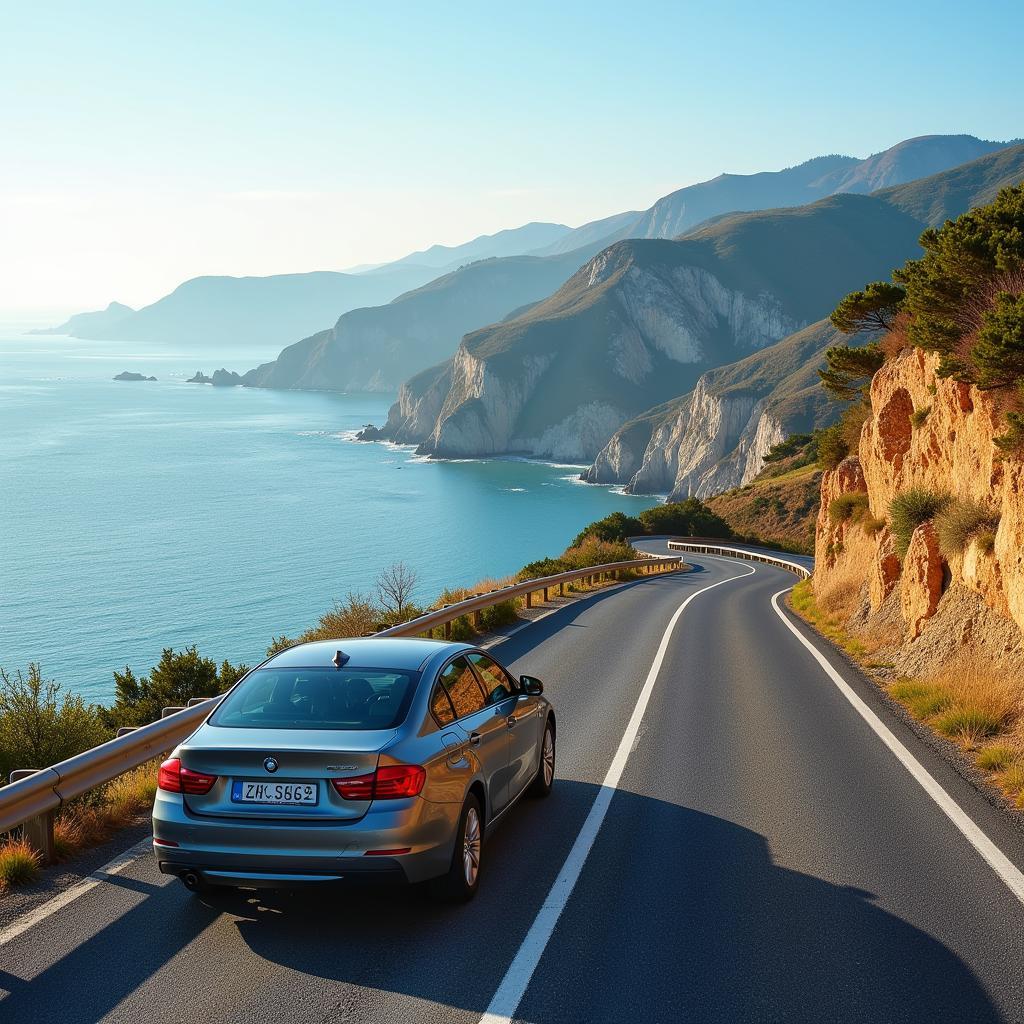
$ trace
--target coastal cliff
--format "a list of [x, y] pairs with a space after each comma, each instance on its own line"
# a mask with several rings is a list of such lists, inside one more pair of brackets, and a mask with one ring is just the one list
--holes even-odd
[[[1006, 430], [998, 397], [969, 384], [937, 376], [939, 357], [914, 347], [887, 361], [873, 377], [870, 389], [870, 413], [862, 427], [856, 451], [823, 475], [816, 539], [815, 594], [821, 604], [841, 610], [864, 636], [889, 635], [882, 647], [898, 672], [910, 674], [930, 670], [958, 652], [976, 652], [996, 661], [1024, 659], [1024, 463], [1019, 457], [1003, 455], [993, 440]], [[967, 537], [960, 551], [942, 543], [931, 517], [914, 528], [902, 559], [891, 521], [894, 500], [909, 493], [930, 495], [945, 507], [988, 510], [988, 525]], [[865, 515], [844, 516], [842, 509], [866, 505]]]

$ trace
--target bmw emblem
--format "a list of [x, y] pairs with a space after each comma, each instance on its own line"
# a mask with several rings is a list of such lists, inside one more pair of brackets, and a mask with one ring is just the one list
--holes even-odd
[[265, 770], [269, 773], [275, 773], [280, 765], [277, 759], [271, 756], [266, 758], [263, 763]]

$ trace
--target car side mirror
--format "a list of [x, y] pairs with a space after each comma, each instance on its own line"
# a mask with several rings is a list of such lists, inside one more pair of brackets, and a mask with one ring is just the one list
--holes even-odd
[[544, 687], [542, 681], [538, 678], [526, 675], [520, 676], [520, 683], [525, 694], [531, 696], [540, 696], [543, 692]]

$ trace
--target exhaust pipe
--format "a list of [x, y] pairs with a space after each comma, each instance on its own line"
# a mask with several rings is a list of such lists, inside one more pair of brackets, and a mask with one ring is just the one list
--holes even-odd
[[179, 877], [184, 884], [190, 891], [195, 892], [199, 891], [202, 887], [202, 881], [198, 873], [192, 870], [186, 870]]

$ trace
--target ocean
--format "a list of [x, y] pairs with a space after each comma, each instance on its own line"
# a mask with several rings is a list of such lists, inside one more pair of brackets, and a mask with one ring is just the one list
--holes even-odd
[[[367, 422], [382, 423], [393, 395], [269, 391], [186, 384], [196, 369], [246, 369], [277, 354], [268, 351], [204, 353], [148, 350], [131, 344], [23, 334], [18, 324], [0, 328], [0, 664], [9, 672], [39, 661], [44, 675], [93, 702], [113, 700], [113, 670], [129, 665], [140, 675], [156, 663], [162, 648], [195, 644], [206, 656], [254, 664], [275, 634], [295, 635], [350, 591], [370, 591], [380, 569], [402, 560], [418, 574], [418, 598], [426, 603], [445, 587], [512, 573], [532, 559], [560, 553], [582, 526], [617, 509], [636, 514], [656, 501], [578, 482], [578, 468], [520, 460], [430, 462], [406, 448], [354, 442], [352, 433]], [[157, 376], [157, 382], [114, 382], [122, 370]]]

